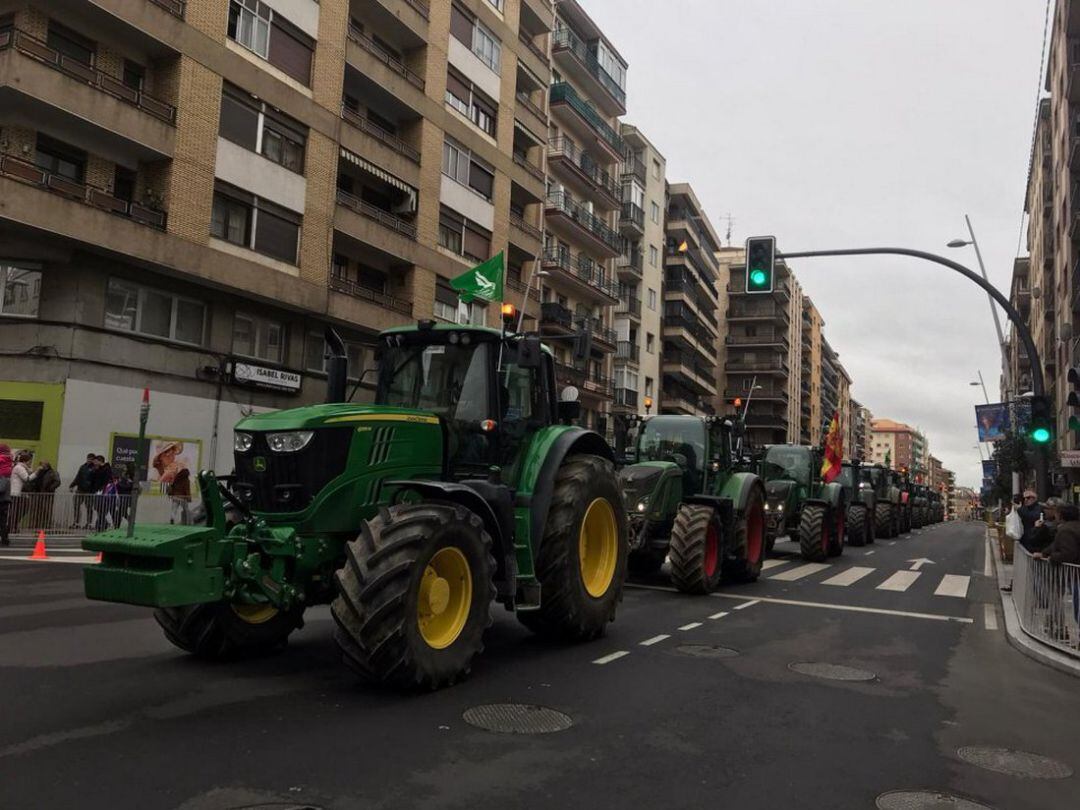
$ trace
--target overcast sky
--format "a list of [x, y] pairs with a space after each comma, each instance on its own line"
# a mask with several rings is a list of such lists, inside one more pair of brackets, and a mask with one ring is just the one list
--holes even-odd
[[[627, 121], [640, 127], [667, 159], [669, 181], [690, 181], [722, 236], [729, 211], [734, 220], [732, 244], [741, 244], [747, 235], [776, 234], [780, 251], [897, 245], [946, 254], [976, 270], [972, 248], [948, 250], [945, 242], [966, 235], [963, 215], [970, 214], [992, 282], [1007, 293], [1018, 240], [1036, 99], [1045, 10], [1043, 0], [908, 0], [903, 3], [829, 0], [581, 0], [586, 9], [629, 63]], [[796, 275], [823, 315], [826, 335], [854, 381], [853, 396], [875, 413], [920, 427], [928, 436], [931, 452], [957, 473], [957, 483], [977, 487], [981, 476], [972, 409], [983, 393], [969, 384], [981, 368], [992, 401], [996, 401], [1001, 362], [986, 295], [946, 268], [911, 259], [871, 258], [793, 260]]]

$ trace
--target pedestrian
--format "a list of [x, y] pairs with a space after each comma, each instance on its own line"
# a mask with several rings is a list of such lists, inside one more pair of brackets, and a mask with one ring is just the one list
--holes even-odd
[[1049, 613], [1046, 622], [1046, 631], [1053, 640], [1067, 641], [1068, 637], [1061, 604], [1063, 595], [1072, 595], [1074, 620], [1080, 623], [1080, 508], [1073, 504], [1066, 504], [1060, 508], [1061, 519], [1051, 543], [1042, 550], [1032, 554], [1033, 558], [1051, 567], [1045, 573], [1046, 593], [1040, 595], [1039, 606], [1049, 608]]
[[1023, 528], [1023, 534], [1019, 541], [1029, 552], [1038, 551], [1035, 540], [1036, 528], [1035, 524], [1043, 517], [1044, 507], [1038, 503], [1037, 495], [1032, 489], [1024, 490], [1022, 503], [1016, 511], [1021, 520]]
[[[92, 498], [96, 457], [92, 452], [86, 455], [86, 461], [79, 467], [69, 487], [69, 491], [74, 489], [75, 493], [73, 500], [73, 521], [70, 528], [89, 528], [92, 516]], [[83, 519], [83, 511], [85, 511], [85, 523], [79, 524]]]
[[6, 546], [10, 545], [9, 534], [10, 488], [13, 463], [10, 447], [4, 443], [0, 443], [0, 546]]
[[105, 496], [105, 490], [113, 481], [113, 475], [111, 467], [102, 455], [96, 455], [93, 482], [95, 520], [94, 525], [96, 531], [104, 531], [108, 514]]
[[27, 500], [32, 529], [52, 529], [53, 505], [55, 491], [59, 488], [61, 481], [57, 472], [48, 461], [41, 461], [27, 482], [24, 493], [29, 495]]
[[113, 521], [114, 527], [119, 527], [122, 521], [128, 519], [134, 487], [134, 465], [129, 463], [124, 465], [119, 476], [116, 481], [117, 501]]
[[169, 492], [172, 503], [172, 514], [170, 522], [182, 525], [187, 525], [189, 521], [188, 511], [191, 499], [190, 473], [187, 468], [181, 468], [176, 474], [169, 488]]
[[20, 451], [15, 454], [15, 462], [12, 467], [10, 479], [10, 495], [11, 499], [10, 514], [10, 526], [13, 531], [18, 531], [19, 525], [29, 506], [28, 495], [23, 494], [33, 475], [30, 471], [30, 465], [32, 461], [32, 455], [26, 451]]

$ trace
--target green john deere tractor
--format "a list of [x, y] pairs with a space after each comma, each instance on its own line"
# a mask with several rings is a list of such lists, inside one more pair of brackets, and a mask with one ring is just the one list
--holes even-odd
[[[150, 606], [169, 641], [185, 651], [208, 659], [279, 647], [300, 624], [306, 607], [331, 602], [336, 639], [346, 662], [366, 681], [408, 688], [439, 688], [466, 676], [491, 622], [492, 601], [500, 602], [536, 633], [572, 640], [601, 636], [621, 600], [626, 564], [626, 520], [610, 446], [597, 434], [566, 423], [577, 417], [580, 405], [557, 401], [553, 357], [536, 336], [506, 335], [495, 329], [422, 324], [380, 334], [375, 405], [345, 402], [346, 360], [341, 339], [328, 329], [331, 351], [327, 403], [244, 418], [235, 428], [235, 478], [218, 479], [208, 471], [198, 477], [208, 512], [206, 526], [136, 525], [133, 538], [120, 529], [88, 537], [82, 547], [103, 554], [102, 562], [84, 570], [87, 597]], [[227, 527], [223, 500], [242, 515], [235, 525]]]
[[736, 471], [731, 440], [737, 424], [729, 417], [701, 417], [686, 415], [660, 415], [640, 418], [630, 464], [619, 471], [620, 483], [628, 512], [631, 566], [638, 572], [656, 571], [667, 557], [670, 561], [672, 581], [681, 592], [701, 594], [713, 591], [724, 577], [744, 583], [758, 579], [764, 558], [764, 488], [756, 474]]
[[863, 492], [869, 491], [873, 494], [875, 506], [872, 515], [875, 537], [886, 538], [896, 537], [899, 532], [900, 510], [900, 492], [893, 479], [892, 471], [880, 464], [862, 465], [859, 470], [860, 484], [864, 485]]
[[844, 461], [837, 481], [843, 486], [848, 503], [847, 512], [847, 543], [853, 546], [861, 546], [875, 542], [875, 520], [876, 498], [874, 490], [862, 478], [862, 465], [856, 461]]
[[813, 561], [821, 561], [841, 554], [845, 543], [847, 499], [843, 486], [836, 481], [824, 483], [820, 475], [824, 452], [819, 448], [797, 445], [768, 445], [760, 461], [760, 476], [765, 481], [766, 497], [767, 550], [771, 551], [777, 537], [786, 535], [799, 541], [802, 558]]

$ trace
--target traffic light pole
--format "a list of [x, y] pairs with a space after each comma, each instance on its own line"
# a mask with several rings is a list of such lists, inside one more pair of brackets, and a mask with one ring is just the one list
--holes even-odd
[[[905, 248], [884, 247], [776, 253], [776, 259], [785, 259], [848, 256], [881, 255], [901, 255], [920, 259], [941, 265], [957, 272], [976, 284], [991, 296], [1004, 310], [1015, 328], [1031, 362], [1032, 392], [1034, 397], [1045, 397], [1043, 369], [1036, 346], [1029, 329], [1018, 312], [1002, 294], [986, 279], [960, 264], [936, 254]], [[1036, 448], [1036, 490], [1041, 501], [1047, 497], [1049, 489], [1049, 463], [1045, 445]]]

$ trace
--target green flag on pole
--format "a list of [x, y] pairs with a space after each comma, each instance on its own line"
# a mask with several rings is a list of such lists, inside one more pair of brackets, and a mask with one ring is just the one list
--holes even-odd
[[463, 302], [468, 303], [477, 298], [488, 301], [502, 301], [504, 292], [504, 255], [502, 251], [493, 257], [450, 281], [450, 286], [458, 292], [459, 297]]

